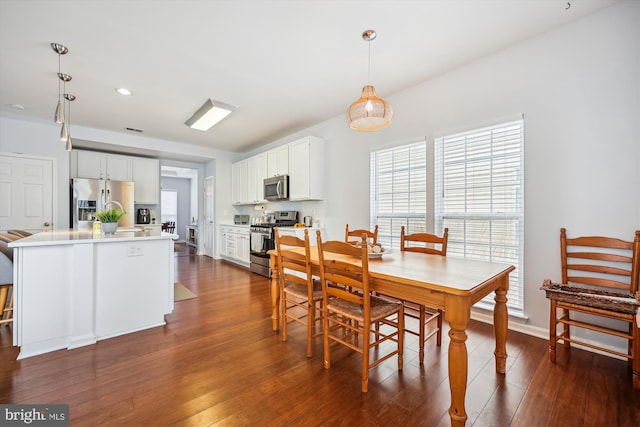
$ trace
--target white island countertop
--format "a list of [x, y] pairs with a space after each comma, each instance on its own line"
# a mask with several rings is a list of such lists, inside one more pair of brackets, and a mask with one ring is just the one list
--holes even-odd
[[106, 235], [101, 232], [71, 230], [57, 230], [41, 232], [9, 243], [8, 247], [45, 246], [71, 244], [110, 243], [139, 240], [175, 239], [177, 236], [173, 234], [162, 232], [158, 229], [129, 228], [124, 230], [118, 231], [112, 235]]
[[151, 229], [134, 228], [135, 231], [120, 231], [110, 235], [92, 231], [60, 230], [47, 231], [14, 241], [8, 245], [14, 248], [13, 276], [14, 290], [14, 309], [13, 344], [20, 347], [18, 360], [56, 350], [95, 344], [97, 341], [167, 324], [164, 316], [174, 311], [174, 235]]

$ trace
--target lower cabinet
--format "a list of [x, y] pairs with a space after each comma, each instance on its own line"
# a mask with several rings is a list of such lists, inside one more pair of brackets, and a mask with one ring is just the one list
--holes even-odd
[[220, 241], [219, 253], [222, 258], [246, 267], [249, 267], [250, 259], [250, 231], [248, 225], [220, 225]]

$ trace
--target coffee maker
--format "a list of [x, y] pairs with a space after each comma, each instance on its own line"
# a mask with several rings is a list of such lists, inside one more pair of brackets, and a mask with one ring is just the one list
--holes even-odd
[[139, 224], [149, 224], [150, 222], [150, 216], [149, 209], [143, 208], [141, 208], [137, 210], [137, 218], [136, 223]]

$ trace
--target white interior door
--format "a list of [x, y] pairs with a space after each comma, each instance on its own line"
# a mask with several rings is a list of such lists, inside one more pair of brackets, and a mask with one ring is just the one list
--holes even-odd
[[204, 194], [204, 210], [205, 220], [203, 226], [203, 232], [201, 238], [203, 242], [203, 246], [204, 254], [213, 258], [214, 256], [214, 233], [215, 229], [214, 224], [214, 177], [205, 177]]
[[53, 159], [34, 158], [2, 154], [0, 158], [0, 230], [18, 229], [32, 232], [37, 232], [53, 228]]

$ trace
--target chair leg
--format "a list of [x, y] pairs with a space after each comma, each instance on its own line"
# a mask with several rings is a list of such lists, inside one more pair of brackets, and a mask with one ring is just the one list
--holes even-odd
[[[562, 340], [567, 349], [571, 348], [570, 347], [570, 342], [568, 338], [570, 338], [570, 327], [568, 324], [564, 323], [563, 322], [563, 326], [562, 330], [563, 336], [567, 338], [566, 340]], [[562, 312], [562, 316], [568, 320], [570, 316], [569, 310], [563, 308]]]
[[324, 361], [324, 365], [325, 369], [330, 368], [330, 360], [329, 337], [329, 315], [328, 310], [325, 303], [323, 306], [323, 345]]
[[632, 376], [633, 386], [635, 390], [640, 389], [640, 328], [634, 321], [632, 325], [633, 331], [632, 356], [633, 356], [632, 367]]
[[437, 342], [437, 346], [441, 346], [442, 340], [443, 321], [444, 313], [443, 311], [439, 309], [438, 311], [438, 315], [437, 322], [438, 331], [436, 335]]
[[425, 334], [425, 322], [426, 318], [425, 307], [424, 305], [419, 305], [419, 364], [422, 365], [424, 361], [424, 356]]
[[310, 358], [312, 357], [312, 353], [313, 337], [315, 329], [315, 302], [312, 300], [307, 303], [308, 310], [307, 311], [307, 357]]
[[405, 329], [404, 320], [405, 322], [404, 313], [404, 308], [402, 305], [398, 314], [398, 331], [397, 329], [398, 335], [398, 370], [403, 370], [403, 360], [404, 338], [404, 333]]
[[364, 393], [368, 392], [368, 383], [369, 361], [370, 332], [370, 323], [365, 320], [363, 323], [363, 330], [362, 363], [362, 378], [361, 391]]
[[556, 358], [556, 350], [557, 336], [556, 327], [557, 321], [556, 317], [557, 315], [556, 300], [550, 300], [550, 313], [549, 336], [549, 357], [551, 362], [555, 364]]
[[282, 326], [282, 341], [286, 342], [287, 340], [287, 304], [286, 295], [283, 293], [281, 293], [281, 299], [280, 297], [282, 310], [281, 316]]

